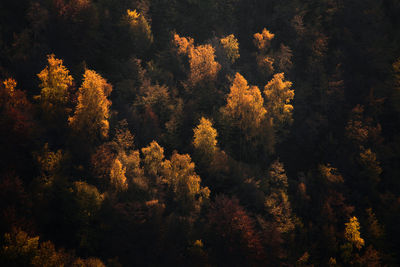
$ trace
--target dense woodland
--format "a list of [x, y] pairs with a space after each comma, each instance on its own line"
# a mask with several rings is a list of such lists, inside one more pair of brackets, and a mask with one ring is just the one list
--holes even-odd
[[0, 0], [0, 266], [396, 266], [400, 265], [400, 2], [395, 0], [99, 0]]

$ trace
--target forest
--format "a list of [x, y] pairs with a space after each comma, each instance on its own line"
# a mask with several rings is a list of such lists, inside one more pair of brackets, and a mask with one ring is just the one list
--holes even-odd
[[0, 266], [73, 266], [77, 267], [168, 266], [400, 266], [400, 0], [104, 0], [0, 0]]

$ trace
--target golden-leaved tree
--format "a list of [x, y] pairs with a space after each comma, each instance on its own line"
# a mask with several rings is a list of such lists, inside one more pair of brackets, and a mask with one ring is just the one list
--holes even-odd
[[135, 10], [130, 10], [128, 9], [125, 16], [123, 17], [122, 22], [123, 25], [127, 26], [128, 30], [130, 34], [129, 38], [133, 48], [135, 48], [136, 54], [140, 55], [140, 56], [144, 54], [151, 46], [153, 42], [153, 37], [150, 25], [144, 16]]
[[107, 81], [94, 71], [90, 70], [85, 70], [84, 79], [78, 93], [78, 103], [73, 116], [69, 118], [70, 127], [77, 133], [86, 136], [90, 140], [108, 137], [109, 125], [108, 119], [109, 117], [109, 109], [111, 105], [111, 101], [107, 99], [112, 90], [112, 86]]
[[200, 157], [207, 161], [212, 159], [212, 155], [213, 156], [217, 149], [217, 141], [216, 137], [218, 136], [216, 129], [213, 128], [211, 121], [203, 117], [202, 117], [198, 126], [194, 129], [194, 133], [193, 144], [195, 148], [196, 153], [198, 153]]
[[253, 36], [253, 41], [258, 50], [256, 57], [257, 65], [259, 70], [261, 74], [266, 75], [271, 75], [274, 71], [274, 60], [272, 56], [271, 57], [270, 49], [271, 41], [274, 37], [275, 35], [267, 30], [268, 29], [264, 28], [261, 33], [255, 33]]
[[192, 38], [181, 37], [175, 33], [173, 43], [176, 46], [178, 54], [183, 55], [187, 55], [189, 59], [190, 72], [188, 76], [189, 86], [195, 86], [201, 82], [207, 82], [214, 81], [217, 77], [218, 72], [221, 67], [219, 63], [215, 60], [215, 49], [209, 44], [195, 46]]
[[256, 135], [260, 126], [264, 119], [267, 112], [264, 106], [264, 100], [258, 87], [256, 86], [249, 86], [245, 78], [237, 72], [235, 78], [228, 94], [226, 106], [222, 108], [223, 117], [231, 121], [246, 133], [246, 137], [250, 139]]
[[268, 116], [273, 120], [274, 127], [279, 131], [285, 126], [289, 125], [293, 122], [292, 115], [293, 107], [290, 103], [294, 96], [294, 90], [292, 90], [292, 82], [284, 80], [284, 73], [279, 73], [274, 75], [264, 88], [265, 104], [268, 112]]
[[239, 50], [239, 45], [238, 41], [233, 34], [231, 34], [219, 40], [224, 50], [226, 56], [232, 64], [240, 57]]
[[170, 160], [165, 160], [163, 164], [163, 175], [164, 181], [167, 185], [172, 196], [173, 201], [177, 204], [181, 213], [188, 214], [199, 211], [203, 202], [209, 198], [210, 190], [206, 187], [200, 186], [201, 180], [200, 176], [195, 173], [195, 164], [191, 161], [191, 157], [187, 154], [179, 154], [175, 152], [172, 156]]
[[40, 101], [44, 116], [50, 119], [57, 120], [62, 119], [66, 119], [68, 112], [66, 109], [69, 99], [69, 94], [68, 90], [73, 84], [73, 79], [68, 70], [63, 64], [63, 60], [56, 58], [54, 54], [52, 54], [47, 57], [48, 65], [37, 75], [41, 82], [40, 84], [41, 92], [37, 97]]

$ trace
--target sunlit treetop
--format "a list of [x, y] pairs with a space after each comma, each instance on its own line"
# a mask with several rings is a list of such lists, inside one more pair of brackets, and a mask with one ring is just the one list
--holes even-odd
[[348, 223], [345, 223], [346, 228], [345, 229], [345, 239], [355, 246], [359, 250], [364, 246], [365, 242], [363, 238], [361, 238], [360, 233], [360, 225], [357, 218], [355, 217], [350, 218], [350, 219]]
[[83, 133], [92, 137], [99, 135], [104, 138], [108, 136], [109, 125], [108, 121], [109, 115], [109, 109], [111, 105], [111, 101], [107, 99], [112, 90], [112, 86], [107, 81], [94, 71], [90, 70], [85, 70], [84, 79], [78, 93], [78, 103], [74, 115], [68, 119], [71, 126], [75, 131]]
[[199, 211], [200, 208], [203, 201], [209, 198], [210, 190], [206, 187], [201, 187], [201, 178], [195, 173], [195, 164], [191, 161], [191, 157], [187, 154], [179, 154], [175, 152], [172, 156], [170, 160], [166, 160], [163, 164], [163, 173], [164, 181], [168, 186], [174, 195], [174, 199], [181, 208], [184, 213], [195, 211]]
[[215, 80], [219, 71], [221, 67], [219, 63], [215, 61], [215, 50], [211, 45], [207, 44], [205, 45], [200, 45], [194, 48], [189, 51], [190, 74], [189, 78], [192, 84], [196, 84], [201, 81], [210, 80]]
[[190, 71], [189, 76], [189, 81], [191, 85], [195, 85], [202, 81], [212, 81], [216, 79], [218, 72], [221, 68], [220, 64], [215, 60], [215, 49], [209, 44], [195, 46], [192, 38], [181, 37], [177, 34], [174, 35], [173, 43], [177, 50], [177, 53], [181, 55], [187, 55], [189, 58]]
[[125, 175], [126, 171], [126, 169], [119, 160], [120, 159], [115, 159], [111, 167], [110, 172], [110, 182], [113, 187], [116, 191], [123, 191], [127, 189], [128, 187], [127, 179]]
[[268, 29], [264, 28], [261, 33], [256, 33], [252, 36], [254, 37], [253, 41], [255, 45], [258, 49], [262, 51], [268, 49], [270, 45], [271, 40], [273, 39], [275, 35], [267, 30]]
[[233, 34], [232, 34], [220, 39], [220, 42], [225, 51], [227, 58], [233, 63], [240, 57], [239, 50], [239, 45], [238, 41]]
[[285, 123], [292, 123], [292, 113], [293, 107], [290, 103], [294, 96], [294, 90], [291, 89], [292, 83], [289, 81], [284, 81], [284, 73], [279, 73], [274, 75], [272, 80], [268, 82], [264, 89], [264, 93], [266, 102], [266, 107], [269, 114], [274, 120], [274, 123], [282, 124]]
[[160, 173], [161, 171], [164, 158], [164, 150], [156, 141], [152, 141], [147, 147], [141, 149], [141, 151], [144, 157], [143, 161], [145, 170], [146, 170], [148, 174], [152, 175], [156, 175]]
[[55, 105], [63, 105], [67, 103], [68, 97], [68, 89], [73, 83], [73, 79], [68, 70], [63, 64], [63, 60], [55, 58], [54, 54], [48, 55], [48, 65], [37, 75], [41, 81], [40, 85], [41, 89], [40, 99], [43, 104], [49, 108]]
[[128, 26], [130, 34], [130, 41], [133, 43], [131, 44], [135, 49], [137, 54], [143, 53], [148, 50], [153, 42], [153, 36], [151, 31], [151, 27], [149, 23], [144, 16], [135, 10], [128, 9], [125, 16], [123, 16], [122, 20], [122, 24]]
[[14, 79], [10, 78], [7, 79], [3, 82], [6, 92], [9, 96], [13, 96], [15, 89], [17, 85], [17, 83]]
[[200, 119], [200, 123], [194, 130], [194, 137], [193, 144], [196, 150], [200, 151], [201, 154], [210, 155], [214, 154], [217, 144], [217, 132], [213, 127], [211, 121], [203, 117]]
[[181, 37], [177, 34], [174, 34], [174, 38], [173, 43], [177, 48], [178, 52], [178, 54], [188, 54], [190, 50], [194, 48], [194, 39], [189, 37]]
[[231, 87], [230, 92], [227, 98], [227, 103], [223, 110], [224, 115], [233, 120], [238, 122], [240, 129], [246, 129], [253, 130], [256, 128], [258, 128], [261, 122], [264, 118], [267, 112], [263, 105], [264, 105], [264, 101], [261, 95], [259, 88], [256, 86], [249, 86], [246, 80], [243, 76], [236, 72], [235, 78]]
[[136, 9], [132, 11], [133, 10], [128, 9], [127, 11], [127, 15], [129, 19], [130, 19], [133, 24], [139, 23], [138, 22], [138, 18], [139, 20], [140, 15], [136, 10]]

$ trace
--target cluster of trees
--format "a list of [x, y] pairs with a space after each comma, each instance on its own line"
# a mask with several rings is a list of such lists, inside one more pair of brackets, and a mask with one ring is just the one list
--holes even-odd
[[220, 266], [397, 266], [400, 262], [400, 182], [397, 178], [400, 173], [400, 47], [400, 4], [394, 0], [382, 2], [369, 0], [344, 1], [246, 0], [120, 0], [5, 0], [0, 4], [0, 266], [127, 266], [137, 265]]

